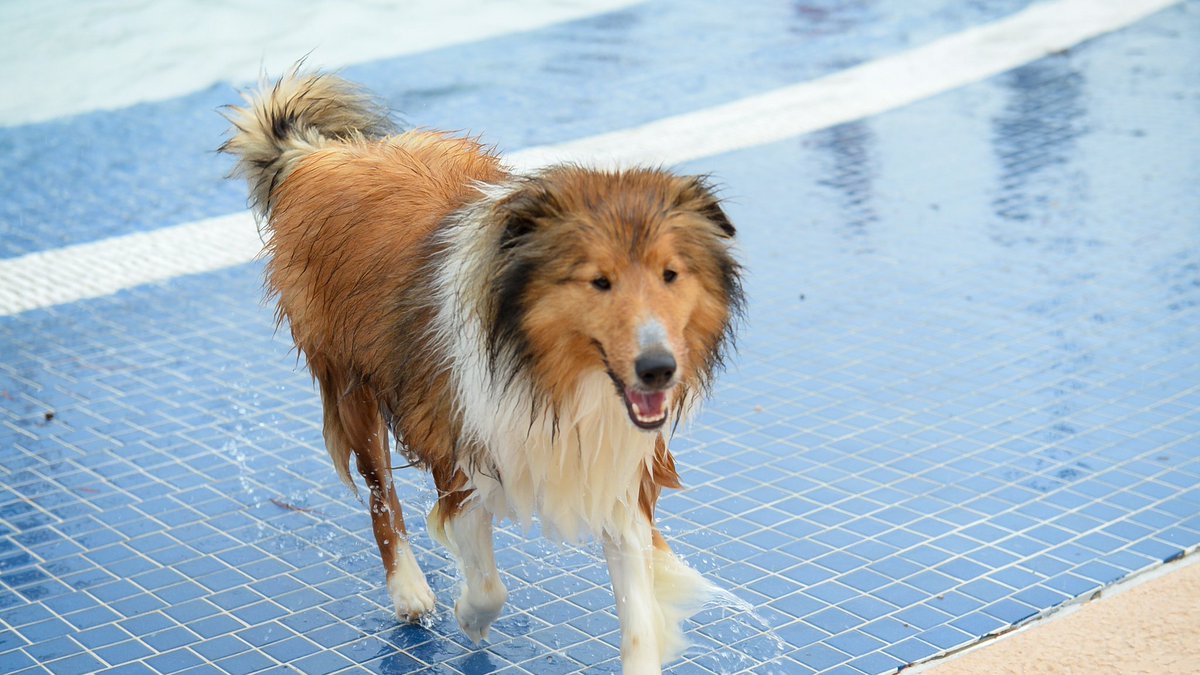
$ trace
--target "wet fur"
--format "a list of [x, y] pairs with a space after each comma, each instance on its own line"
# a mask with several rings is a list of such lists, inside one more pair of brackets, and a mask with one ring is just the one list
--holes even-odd
[[[267, 231], [267, 284], [322, 393], [325, 442], [340, 478], [353, 487], [349, 465], [353, 457], [370, 490], [373, 522], [391, 589], [425, 585], [407, 545], [387, 452], [389, 431], [407, 462], [431, 471], [440, 497], [429, 519], [430, 531], [452, 551], [475, 546], [452, 522], [461, 515], [485, 509], [489, 542], [491, 515], [529, 523], [536, 515], [550, 535], [569, 541], [597, 535], [612, 543], [649, 539], [659, 491], [680, 486], [675, 464], [662, 434], [639, 430], [628, 420], [623, 389], [634, 381], [638, 322], [649, 316], [661, 326], [678, 363], [678, 383], [671, 391], [672, 424], [678, 422], [707, 388], [728, 347], [742, 300], [738, 265], [728, 251], [734, 229], [705, 180], [648, 168], [609, 172], [570, 165], [553, 166], [531, 175], [513, 175], [492, 151], [472, 139], [419, 130], [392, 135], [378, 105], [338, 77], [292, 73], [227, 113], [235, 132], [222, 149], [238, 157], [235, 172], [250, 182], [252, 203]], [[698, 577], [670, 554], [665, 541], [653, 530], [654, 566], [665, 578], [689, 581], [669, 593], [693, 597], [704, 592]], [[458, 609], [464, 629], [484, 636], [498, 594], [466, 591]], [[426, 586], [396, 600], [398, 613], [413, 616], [431, 608]], [[677, 625], [689, 603], [663, 598], [660, 618]], [[682, 643], [669, 626], [660, 631], [659, 659], [669, 658]], [[600, 292], [592, 282], [601, 275], [612, 279], [612, 289]]]

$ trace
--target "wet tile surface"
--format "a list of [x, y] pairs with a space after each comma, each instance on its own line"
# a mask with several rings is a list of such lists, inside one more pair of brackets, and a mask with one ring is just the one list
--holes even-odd
[[[994, 0], [965, 3], [954, 0], [922, 0], [921, 8], [823, 0], [796, 5], [765, 3], [742, 5], [705, 0], [701, 2], [636, 4], [621, 11], [480, 42], [347, 67], [343, 73], [384, 98], [409, 125], [465, 131], [509, 150], [578, 138], [724, 102], [819, 76], [1021, 10], [1029, 0]], [[213, 152], [228, 125], [215, 112], [237, 99], [233, 85], [217, 85], [185, 97], [0, 130], [0, 175], [5, 175], [11, 197], [0, 202], [0, 256], [6, 257], [234, 212], [245, 207], [244, 186], [224, 179], [232, 162]]]
[[[736, 363], [695, 425], [672, 441], [687, 489], [663, 498], [663, 525], [678, 552], [732, 595], [688, 624], [695, 645], [671, 672], [883, 673], [973, 641], [1186, 551], [1200, 543], [1200, 201], [1200, 126], [1200, 17], [1189, 4], [1065, 53], [907, 108], [777, 144], [695, 162], [686, 170], [713, 172], [725, 186], [748, 269], [751, 304]], [[476, 649], [459, 632], [448, 607], [456, 581], [450, 560], [425, 534], [420, 516], [433, 501], [432, 487], [416, 472], [399, 472], [420, 561], [443, 605], [430, 626], [400, 626], [390, 615], [365, 508], [339, 485], [322, 447], [317, 396], [260, 300], [260, 267], [250, 265], [0, 320], [0, 663], [13, 672], [252, 672], [265, 670], [480, 673], [618, 671], [616, 621], [605, 569], [595, 550], [555, 548], [507, 527], [497, 533], [498, 560], [511, 596], [488, 644]]]

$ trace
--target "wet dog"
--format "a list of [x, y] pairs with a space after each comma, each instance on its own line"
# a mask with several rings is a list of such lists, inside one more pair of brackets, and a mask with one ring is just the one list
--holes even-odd
[[687, 416], [722, 363], [742, 301], [739, 265], [729, 251], [735, 230], [705, 179], [648, 168], [605, 171], [564, 164], [518, 175], [478, 141], [431, 131], [393, 133], [386, 113], [362, 91], [336, 76], [293, 72], [226, 111], [234, 130], [222, 150], [237, 157], [235, 173], [249, 181], [252, 204], [267, 234], [267, 284], [321, 392], [326, 446], [341, 479], [352, 487], [351, 458], [368, 487], [373, 526], [397, 615], [410, 620], [434, 609], [434, 597], [411, 550], [390, 472], [389, 433], [408, 462], [431, 472], [439, 497], [428, 518], [429, 532], [455, 556], [465, 580], [454, 610], [462, 629], [476, 642], [485, 637], [508, 595], [495, 568], [492, 519], [506, 517], [528, 526], [536, 516], [547, 535], [561, 540], [600, 539], [609, 566], [621, 625], [623, 666], [627, 672], [656, 672], [685, 645], [679, 623], [703, 603], [711, 586], [673, 554], [653, 523], [659, 491], [680, 486], [664, 431]]

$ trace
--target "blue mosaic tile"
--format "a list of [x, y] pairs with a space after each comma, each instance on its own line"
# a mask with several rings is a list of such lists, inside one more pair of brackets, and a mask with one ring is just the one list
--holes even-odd
[[75, 592], [61, 595], [44, 600], [41, 605], [59, 616], [89, 609], [98, 608], [99, 603], [87, 593], [81, 592]]
[[82, 630], [88, 628], [106, 624], [118, 618], [120, 616], [108, 608], [102, 607], [96, 607], [90, 609], [65, 615], [64, 618], [76, 628]]
[[8, 651], [0, 655], [4, 659], [6, 668], [10, 669], [10, 672], [23, 672], [32, 668], [36, 665], [33, 658], [20, 651]]
[[72, 627], [62, 621], [55, 619], [49, 619], [44, 621], [16, 627], [16, 629], [24, 639], [34, 643], [67, 635], [73, 632]]
[[1071, 597], [1077, 597], [1082, 596], [1098, 588], [1096, 583], [1068, 573], [1056, 576], [1048, 579], [1044, 582], [1047, 587], [1061, 592]]
[[243, 641], [232, 635], [224, 634], [214, 636], [204, 636], [210, 638], [191, 647], [192, 651], [210, 661], [216, 661], [232, 655], [247, 651], [250, 647]]
[[230, 673], [248, 673], [261, 671], [273, 664], [272, 661], [263, 654], [256, 652], [245, 652], [231, 657], [217, 660], [215, 664], [223, 670]]
[[65, 636], [39, 642], [26, 647], [24, 651], [40, 662], [45, 662], [59, 659], [82, 651], [80, 645], [70, 638]]
[[103, 667], [103, 663], [91, 655], [85, 654], [79, 654], [55, 661], [46, 665], [55, 673], [80, 673], [95, 672]]
[[315, 653], [320, 650], [319, 646], [301, 636], [298, 636], [266, 644], [260, 648], [263, 652], [281, 662], [286, 662]]
[[824, 642], [829, 645], [851, 656], [861, 656], [878, 650], [887, 644], [864, 633], [847, 631], [831, 637]]
[[162, 653], [146, 658], [144, 662], [155, 670], [161, 673], [177, 672], [203, 663], [200, 657], [185, 649], [175, 649], [177, 650]]
[[130, 663], [132, 664], [123, 665], [110, 669], [106, 672], [120, 675], [153, 675], [157, 672], [142, 663]]
[[907, 663], [911, 663], [919, 661], [935, 654], [938, 652], [938, 648], [915, 638], [910, 638], [887, 647], [884, 651], [889, 654]]
[[1013, 595], [1013, 598], [1027, 605], [1040, 608], [1053, 608], [1070, 598], [1065, 595], [1057, 591], [1044, 586], [1032, 586], [1019, 591]]
[[292, 663], [293, 667], [301, 672], [313, 675], [322, 675], [344, 669], [354, 664], [335, 652], [323, 651], [297, 660]]
[[877, 651], [862, 657], [850, 660], [845, 664], [860, 673], [885, 673], [892, 672], [902, 666], [906, 665], [906, 663], [884, 652]]
[[207, 663], [200, 663], [202, 664], [179, 671], [183, 675], [225, 675], [224, 671], [221, 670], [215, 666]]
[[809, 668], [819, 671], [826, 670], [847, 660], [847, 655], [821, 643], [814, 643], [798, 650], [792, 658]]
[[894, 607], [889, 604], [870, 596], [864, 595], [840, 603], [840, 607], [865, 620], [871, 620], [885, 615], [894, 611]]

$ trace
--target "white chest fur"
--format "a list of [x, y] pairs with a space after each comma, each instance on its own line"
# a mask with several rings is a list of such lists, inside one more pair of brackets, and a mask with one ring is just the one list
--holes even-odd
[[532, 407], [526, 385], [505, 387], [498, 384], [489, 361], [481, 320], [481, 299], [487, 293], [485, 273], [489, 247], [495, 244], [485, 233], [484, 211], [470, 214], [443, 234], [450, 253], [439, 271], [434, 290], [438, 309], [434, 325], [437, 340], [443, 345], [454, 383], [456, 408], [462, 419], [464, 436], [484, 446], [486, 462], [464, 460], [459, 467], [468, 476], [481, 504], [498, 517], [510, 517], [528, 527], [536, 514], [549, 536], [569, 541], [623, 531], [637, 515], [642, 470], [651, 466], [656, 434], [637, 429], [629, 419], [623, 402], [606, 374], [598, 371], [583, 377], [573, 399], [558, 410], [557, 427], [550, 414], [543, 413], [530, 420]]
[[500, 475], [494, 477], [478, 470], [471, 477], [480, 502], [496, 516], [508, 516], [528, 527], [536, 514], [548, 536], [573, 542], [591, 535], [622, 533], [638, 514], [638, 499], [643, 471], [651, 465], [656, 435], [638, 429], [629, 421], [625, 407], [604, 372], [585, 376], [573, 405], [561, 410], [556, 433], [549, 415], [543, 414], [530, 425], [528, 407], [517, 405], [490, 420], [483, 438], [489, 459]]

